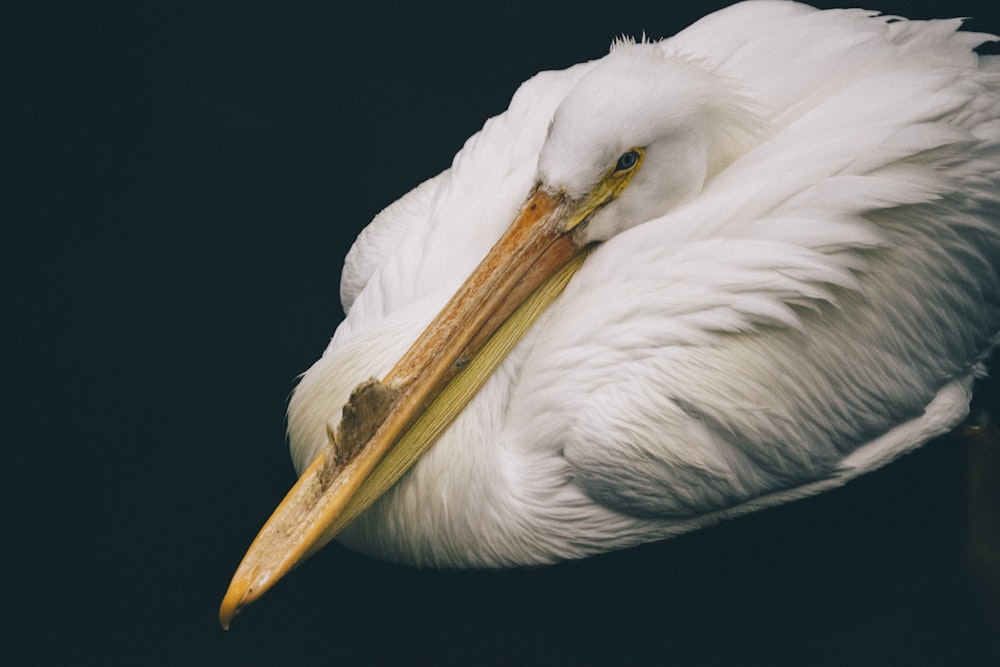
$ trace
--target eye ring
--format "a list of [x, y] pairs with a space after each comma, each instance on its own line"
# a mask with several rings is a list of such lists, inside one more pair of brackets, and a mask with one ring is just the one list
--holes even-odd
[[639, 160], [640, 155], [637, 151], [633, 149], [620, 156], [615, 167], [615, 172], [620, 172], [629, 170], [635, 167]]

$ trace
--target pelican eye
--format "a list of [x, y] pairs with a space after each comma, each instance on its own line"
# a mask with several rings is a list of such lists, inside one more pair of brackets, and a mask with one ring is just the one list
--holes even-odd
[[621, 155], [615, 167], [615, 172], [626, 171], [633, 168], [639, 162], [639, 153], [635, 150], [631, 150]]

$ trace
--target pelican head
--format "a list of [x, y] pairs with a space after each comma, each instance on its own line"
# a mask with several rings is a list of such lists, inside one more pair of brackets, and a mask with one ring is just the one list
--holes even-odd
[[659, 216], [700, 194], [706, 182], [761, 137], [766, 124], [749, 110], [749, 103], [740, 96], [739, 87], [722, 80], [691, 59], [665, 54], [658, 44], [621, 41], [572, 89], [556, 110], [538, 160], [537, 181], [545, 191], [564, 193], [592, 214], [577, 234], [580, 243], [604, 241], [624, 230]]

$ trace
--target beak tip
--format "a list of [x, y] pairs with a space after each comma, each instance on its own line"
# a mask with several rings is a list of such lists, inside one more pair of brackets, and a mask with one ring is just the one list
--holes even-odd
[[236, 577], [232, 582], [221, 604], [219, 611], [219, 620], [223, 629], [228, 631], [232, 620], [249, 602], [247, 599], [250, 587], [249, 582], [244, 577]]

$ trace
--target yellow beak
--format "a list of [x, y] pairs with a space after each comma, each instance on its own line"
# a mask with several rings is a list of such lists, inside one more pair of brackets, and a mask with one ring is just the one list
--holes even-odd
[[[225, 629], [240, 610], [257, 599], [292, 568], [330, 541], [342, 528], [381, 495], [411, 466], [462, 408], [547, 303], [554, 299], [584, 258], [571, 230], [607, 201], [576, 201], [535, 188], [506, 232], [403, 357], [383, 379], [363, 383], [353, 392], [337, 429], [329, 432], [330, 443], [298, 480], [258, 534], [238, 567], [220, 608], [220, 621]], [[488, 356], [492, 361], [473, 371], [477, 357]], [[487, 344], [500, 347], [489, 355], [481, 355]], [[502, 325], [511, 330], [491, 341]], [[521, 304], [527, 315], [511, 318]], [[461, 369], [463, 382], [452, 382]], [[536, 291], [543, 284], [550, 288]]]

